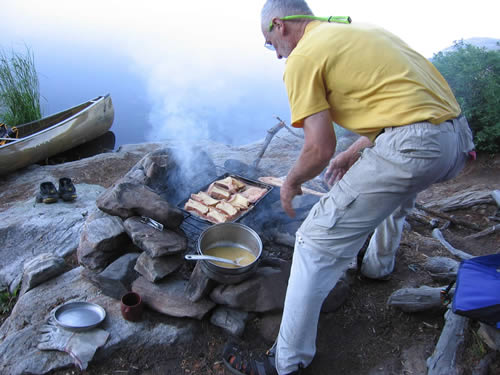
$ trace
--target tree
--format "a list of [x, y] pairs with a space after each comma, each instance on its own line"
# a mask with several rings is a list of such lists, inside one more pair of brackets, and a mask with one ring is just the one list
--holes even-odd
[[455, 43], [453, 51], [449, 52], [440, 52], [432, 57], [432, 62], [448, 82], [456, 97], [469, 123], [474, 135], [474, 140], [477, 150], [492, 153], [500, 153], [500, 50], [488, 50], [467, 44], [463, 40]]
[[0, 122], [4, 122], [10, 126], [14, 126], [40, 119], [42, 115], [40, 105], [39, 81], [34, 62], [34, 56], [27, 46], [25, 55], [12, 51], [11, 56], [7, 56], [6, 53], [0, 50]]

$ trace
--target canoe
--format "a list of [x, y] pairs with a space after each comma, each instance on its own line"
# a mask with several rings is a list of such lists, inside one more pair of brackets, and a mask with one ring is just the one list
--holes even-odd
[[17, 126], [18, 132], [18, 137], [12, 140], [8, 140], [5, 144], [0, 146], [0, 175], [4, 175], [70, 149], [101, 136], [108, 131], [114, 121], [114, 110], [111, 98], [109, 94], [105, 96], [101, 96], [61, 112], [35, 121]]

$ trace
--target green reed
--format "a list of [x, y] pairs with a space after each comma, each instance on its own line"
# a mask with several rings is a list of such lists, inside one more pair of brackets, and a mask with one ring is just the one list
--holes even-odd
[[40, 96], [38, 75], [35, 66], [33, 54], [27, 46], [25, 54], [12, 51], [9, 57], [4, 51], [0, 50], [0, 122], [4, 122], [9, 126], [14, 126], [40, 119], [42, 115], [40, 104]]

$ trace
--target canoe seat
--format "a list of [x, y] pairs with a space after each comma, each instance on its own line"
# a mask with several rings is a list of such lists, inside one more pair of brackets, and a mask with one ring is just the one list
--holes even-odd
[[3, 123], [0, 123], [0, 145], [3, 145], [13, 140], [18, 138], [18, 129], [15, 127], [7, 127], [7, 125]]

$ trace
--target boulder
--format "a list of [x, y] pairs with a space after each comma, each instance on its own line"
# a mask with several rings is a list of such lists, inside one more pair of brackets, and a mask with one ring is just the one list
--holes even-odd
[[125, 231], [122, 220], [117, 217], [109, 215], [97, 209], [93, 214], [89, 216], [85, 222], [77, 251], [78, 262], [87, 268], [93, 270], [102, 270], [113, 261], [128, 251], [131, 247], [132, 243]]
[[2, 245], [0, 249], [0, 287], [10, 287], [10, 291], [14, 291], [21, 281], [24, 262], [40, 254], [45, 253], [53, 254], [60, 257], [66, 257], [77, 249], [82, 229], [87, 216], [97, 210], [95, 203], [96, 199], [104, 190], [100, 185], [76, 184], [78, 198], [72, 202], [59, 201], [51, 204], [36, 203], [34, 195], [25, 200], [16, 202], [2, 212], [2, 219], [0, 223], [0, 241]]

